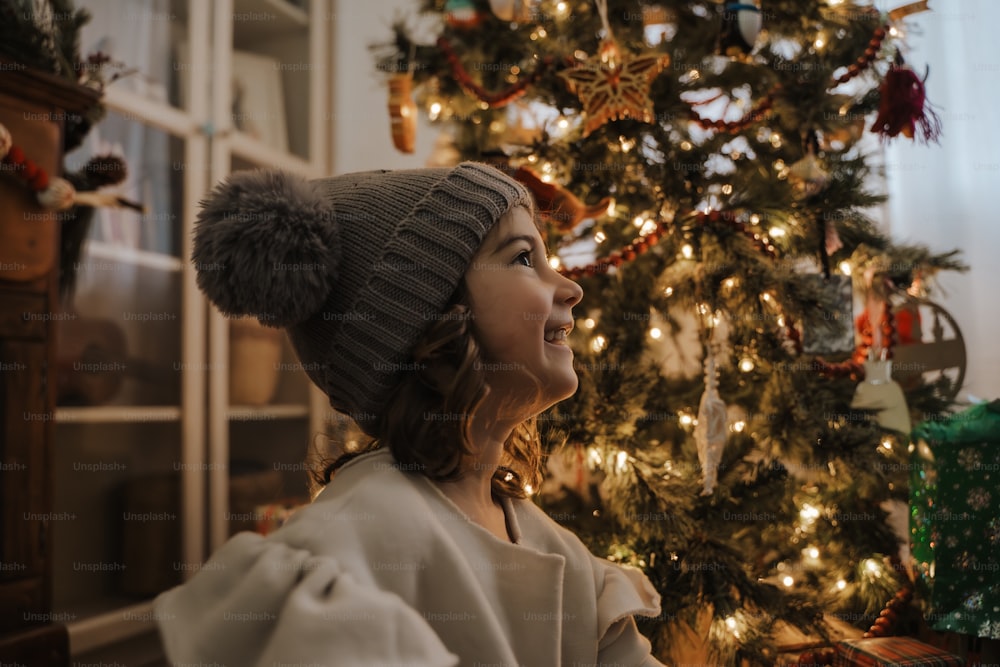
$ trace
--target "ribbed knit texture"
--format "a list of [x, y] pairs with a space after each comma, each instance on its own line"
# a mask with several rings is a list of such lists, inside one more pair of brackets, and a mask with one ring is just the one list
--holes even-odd
[[401, 374], [413, 370], [412, 349], [420, 337], [443, 312], [488, 231], [512, 206], [532, 207], [529, 193], [519, 184], [489, 165], [467, 162], [450, 169], [423, 169], [356, 173], [317, 181], [332, 210], [332, 224], [337, 224], [341, 246], [336, 282], [321, 309], [303, 322], [288, 327], [289, 337], [310, 378], [329, 396], [331, 407], [348, 414], [369, 432]]

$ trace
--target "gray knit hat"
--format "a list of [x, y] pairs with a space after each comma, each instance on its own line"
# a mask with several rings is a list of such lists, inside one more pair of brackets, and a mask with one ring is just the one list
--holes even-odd
[[467, 161], [453, 168], [363, 172], [310, 181], [280, 170], [237, 171], [205, 198], [196, 223], [193, 254], [198, 285], [225, 315], [255, 315], [265, 326], [284, 327], [308, 376], [329, 396], [332, 407], [351, 416], [369, 433], [400, 376], [413, 367], [411, 351], [422, 334], [444, 310], [488, 231], [512, 206], [532, 207], [527, 189], [491, 166]]

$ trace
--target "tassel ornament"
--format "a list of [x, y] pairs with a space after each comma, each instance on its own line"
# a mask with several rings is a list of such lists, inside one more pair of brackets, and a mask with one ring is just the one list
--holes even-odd
[[878, 114], [871, 129], [885, 140], [902, 135], [913, 140], [918, 133], [922, 143], [937, 142], [941, 132], [940, 120], [927, 101], [924, 83], [912, 69], [899, 62], [890, 69], [880, 89], [880, 100]]

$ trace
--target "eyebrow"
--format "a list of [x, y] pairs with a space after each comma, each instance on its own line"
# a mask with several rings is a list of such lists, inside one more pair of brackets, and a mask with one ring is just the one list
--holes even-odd
[[510, 235], [501, 240], [497, 245], [493, 251], [493, 253], [498, 253], [505, 249], [508, 246], [520, 241], [526, 241], [534, 250], [536, 243], [535, 237], [528, 235]]

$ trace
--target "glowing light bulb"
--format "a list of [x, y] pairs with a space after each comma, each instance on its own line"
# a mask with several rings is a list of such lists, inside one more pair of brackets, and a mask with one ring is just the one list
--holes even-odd
[[568, 15], [569, 11], [569, 7], [568, 3], [564, 1], [561, 1], [556, 4], [555, 10], [559, 18], [563, 18]]
[[741, 420], [735, 422], [731, 425], [731, 429], [733, 432], [740, 433], [744, 431], [746, 427], [746, 422]]
[[593, 468], [601, 465], [604, 462], [599, 450], [591, 446], [588, 450], [588, 460]]
[[693, 416], [687, 413], [679, 413], [679, 423], [684, 426], [689, 426], [693, 424], [694, 420]]
[[783, 585], [790, 588], [794, 585], [794, 580], [792, 576], [786, 575], [782, 580]]
[[558, 256], [552, 255], [554, 256], [549, 257], [548, 262], [551, 268], [555, 269], [559, 269], [561, 265], [561, 261]]
[[524, 486], [524, 490], [527, 495], [533, 495], [534, 491], [533, 487], [531, 484], [527, 484]]
[[826, 44], [826, 43], [825, 39], [821, 36], [814, 41], [814, 47], [817, 49], [823, 49]]
[[600, 231], [596, 233], [594, 238], [597, 243], [602, 243], [606, 240], [607, 236], [606, 235], [603, 231]]
[[590, 329], [592, 330], [596, 325], [596, 321], [592, 318], [587, 318], [584, 322], [584, 326], [586, 329]]
[[778, 238], [786, 236], [786, 231], [782, 228], [777, 227], [773, 227], [768, 230], [769, 235], [773, 238]]
[[756, 225], [760, 223], [760, 216], [757, 214], [752, 214], [750, 218], [750, 221], [752, 225]]
[[658, 327], [653, 327], [649, 332], [649, 336], [655, 340], [659, 340], [662, 336], [662, 332]]
[[621, 473], [627, 471], [628, 454], [624, 451], [619, 451], [616, 456], [615, 467], [617, 472]]
[[810, 504], [805, 503], [800, 511], [800, 517], [805, 523], [810, 523], [816, 520], [820, 515], [820, 511], [815, 507]]
[[735, 630], [737, 624], [736, 619], [732, 616], [728, 616], [725, 621], [726, 625], [729, 630]]
[[674, 292], [674, 288], [672, 287], [666, 287], [664, 291], [664, 296], [668, 297], [672, 296]]
[[722, 284], [725, 288], [730, 289], [734, 288], [736, 284], [736, 278], [731, 277], [724, 280]]
[[740, 360], [739, 367], [742, 372], [748, 373], [754, 370], [755, 366], [754, 362], [751, 358], [747, 357]]
[[686, 259], [691, 259], [693, 256], [693, 247], [689, 244], [684, 244], [681, 249], [682, 255]]
[[815, 547], [809, 547], [807, 550], [807, 555], [811, 558], [816, 560], [819, 556], [819, 549]]
[[638, 228], [642, 226], [645, 222], [642, 216], [636, 216], [633, 220], [633, 225]]
[[693, 146], [690, 141], [685, 140], [680, 143], [680, 148], [685, 151], [690, 151], [693, 147]]
[[733, 190], [733, 186], [730, 184], [724, 184], [721, 189], [722, 193], [726, 195], [732, 194]]
[[887, 437], [882, 440], [881, 444], [882, 448], [887, 449], [885, 450], [891, 451], [893, 447], [893, 444], [890, 438]]
[[557, 125], [558, 129], [564, 130], [569, 127], [569, 120], [563, 117], [558, 120]]
[[838, 266], [839, 270], [846, 276], [850, 276], [852, 271], [852, 267], [848, 261], [844, 260]]
[[606, 348], [607, 344], [607, 339], [602, 335], [597, 335], [591, 343], [591, 347], [594, 352], [601, 352]]
[[846, 589], [847, 585], [846, 581], [842, 579], [841, 579], [836, 582], [836, 586], [838, 590], [842, 590]]
[[443, 108], [441, 102], [432, 102], [429, 107], [428, 112], [428, 116], [431, 121], [437, 120], [441, 113]]

